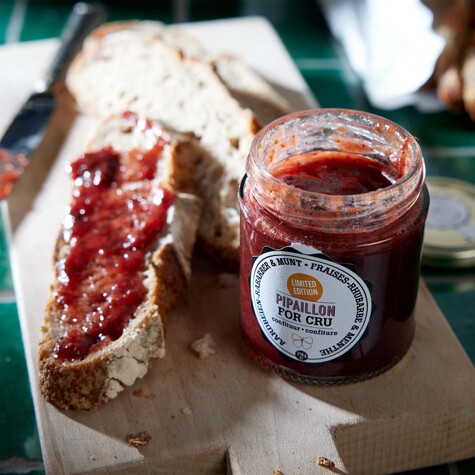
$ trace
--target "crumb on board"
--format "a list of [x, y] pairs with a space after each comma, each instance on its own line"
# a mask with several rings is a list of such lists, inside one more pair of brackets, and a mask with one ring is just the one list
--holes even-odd
[[273, 470], [273, 475], [284, 475], [283, 472], [282, 472], [279, 470], [275, 468]]
[[136, 448], [144, 446], [152, 439], [150, 432], [144, 431], [143, 432], [136, 434], [129, 434], [128, 438], [128, 442], [129, 446], [136, 447]]
[[216, 353], [214, 346], [214, 342], [210, 333], [206, 333], [203, 337], [193, 342], [191, 346], [192, 350], [197, 353], [197, 354], [200, 359], [204, 359], [207, 357]]
[[325, 457], [318, 457], [316, 463], [319, 467], [320, 466], [328, 468], [332, 468], [335, 467], [335, 463], [331, 460]]
[[184, 407], [181, 411], [184, 415], [190, 415], [192, 414], [192, 410], [188, 407]]
[[224, 272], [218, 275], [218, 284], [219, 288], [226, 289], [224, 288], [229, 288], [235, 285], [237, 281], [237, 277], [236, 274]]

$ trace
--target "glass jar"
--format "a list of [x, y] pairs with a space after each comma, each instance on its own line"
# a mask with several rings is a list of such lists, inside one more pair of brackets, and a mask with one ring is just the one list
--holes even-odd
[[[429, 198], [424, 182], [425, 168], [419, 144], [408, 132], [388, 120], [363, 112], [334, 109], [321, 109], [294, 113], [274, 121], [258, 133], [251, 147], [239, 195], [241, 214], [241, 256], [240, 260], [241, 326], [244, 338], [253, 355], [266, 366], [285, 377], [303, 382], [322, 384], [354, 382], [366, 379], [385, 371], [401, 359], [409, 348], [414, 334], [414, 312], [419, 283], [420, 259], [424, 224], [428, 210]], [[336, 164], [330, 179], [324, 172], [315, 185], [309, 187], [305, 177], [330, 164]], [[365, 182], [372, 172], [379, 174], [383, 184]]]

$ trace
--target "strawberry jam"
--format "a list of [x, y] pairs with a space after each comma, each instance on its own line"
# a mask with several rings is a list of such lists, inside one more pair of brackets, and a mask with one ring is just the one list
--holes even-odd
[[119, 154], [110, 147], [91, 153], [86, 154], [71, 164], [71, 173], [74, 180], [73, 199], [63, 224], [63, 238], [69, 249], [57, 262], [57, 277], [59, 282], [55, 296], [60, 312], [60, 324], [64, 331], [63, 337], [54, 349], [55, 357], [66, 360], [81, 359], [110, 342], [118, 339], [144, 299], [146, 292], [144, 284], [146, 265], [146, 256], [166, 222], [167, 210], [174, 198], [171, 191], [158, 185], [153, 179], [164, 144], [160, 140], [146, 153], [131, 152], [127, 154]]
[[398, 126], [382, 118], [357, 111], [321, 109], [297, 113], [281, 118], [260, 131], [252, 144], [240, 190], [241, 224], [240, 272], [241, 286], [241, 326], [245, 342], [257, 360], [282, 376], [302, 382], [319, 384], [348, 383], [370, 378], [388, 369], [404, 356], [411, 344], [415, 327], [414, 309], [418, 291], [420, 258], [424, 225], [428, 208], [428, 195], [424, 183], [424, 164], [419, 146], [410, 134]]
[[6, 149], [0, 148], [0, 201], [9, 196], [16, 182], [20, 177], [28, 165], [28, 159], [22, 154], [13, 154]]
[[384, 188], [396, 181], [394, 170], [377, 161], [370, 160], [361, 155], [338, 152], [323, 152], [293, 157], [276, 167], [269, 169], [272, 174], [287, 184], [308, 191], [334, 195], [349, 195], [369, 192]]

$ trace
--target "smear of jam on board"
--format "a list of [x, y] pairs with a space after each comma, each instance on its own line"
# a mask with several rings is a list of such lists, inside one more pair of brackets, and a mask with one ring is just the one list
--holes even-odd
[[[57, 262], [57, 277], [59, 282], [55, 296], [57, 304], [61, 311], [61, 325], [64, 330], [63, 338], [58, 342], [54, 350], [55, 357], [66, 360], [81, 359], [121, 336], [130, 319], [134, 317], [147, 292], [143, 282], [146, 268], [146, 255], [166, 222], [167, 211], [173, 199], [173, 193], [165, 187], [161, 187], [153, 180], [159, 159], [166, 144], [161, 135], [157, 135], [154, 145], [146, 152], [133, 151], [120, 155], [111, 146], [92, 153], [87, 153], [71, 164], [71, 174], [74, 181], [73, 199], [63, 223], [63, 238], [68, 247], [68, 253]], [[149, 132], [154, 123], [150, 122], [142, 126]], [[130, 114], [129, 119], [137, 125], [136, 116]]]
[[273, 175], [287, 184], [307, 191], [333, 195], [349, 195], [369, 192], [384, 188], [394, 183], [397, 179], [394, 169], [383, 163], [355, 153], [333, 152], [320, 152], [296, 156], [278, 164], [270, 170]]
[[11, 192], [15, 183], [22, 174], [28, 164], [28, 159], [22, 154], [13, 154], [5, 149], [0, 149], [0, 200], [2, 200], [8, 196]]

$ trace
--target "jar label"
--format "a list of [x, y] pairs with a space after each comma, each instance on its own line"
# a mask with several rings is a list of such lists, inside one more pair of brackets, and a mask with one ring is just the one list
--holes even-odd
[[251, 295], [254, 312], [261, 329], [270, 343], [282, 353], [292, 359], [308, 363], [319, 363], [332, 360], [342, 355], [352, 348], [362, 337], [370, 319], [372, 308], [371, 294], [366, 283], [351, 269], [335, 262], [318, 250], [298, 244], [278, 250], [264, 247], [262, 254], [255, 257], [250, 277]]

